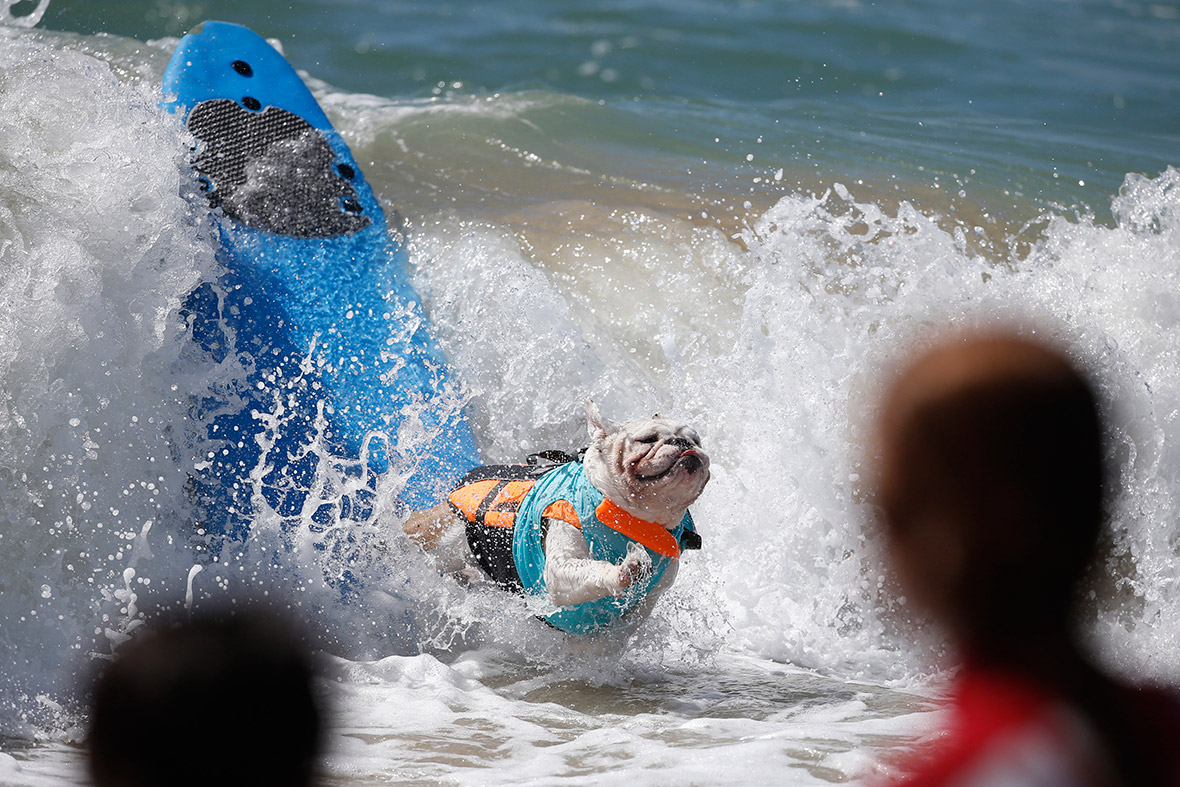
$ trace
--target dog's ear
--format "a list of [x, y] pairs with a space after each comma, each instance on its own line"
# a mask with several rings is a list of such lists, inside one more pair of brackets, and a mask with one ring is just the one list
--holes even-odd
[[602, 417], [596, 404], [591, 400], [586, 400], [585, 404], [586, 406], [588, 421], [588, 434], [592, 442], [603, 439], [615, 428]]

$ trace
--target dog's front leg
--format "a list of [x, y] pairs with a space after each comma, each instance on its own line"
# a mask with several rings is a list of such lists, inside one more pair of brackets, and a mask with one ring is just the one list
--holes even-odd
[[631, 584], [651, 571], [651, 559], [646, 550], [637, 546], [630, 550], [620, 565], [591, 558], [588, 545], [580, 530], [562, 520], [547, 518], [547, 533], [544, 546], [545, 552], [544, 580], [553, 603], [560, 606], [574, 605], [608, 596], [621, 595]]

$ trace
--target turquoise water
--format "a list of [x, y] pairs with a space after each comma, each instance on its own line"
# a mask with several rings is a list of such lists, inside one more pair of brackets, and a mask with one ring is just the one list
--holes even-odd
[[1000, 210], [1004, 191], [1035, 204], [1084, 205], [1103, 214], [1126, 172], [1156, 173], [1174, 162], [1180, 135], [1180, 3], [1106, 0], [1001, 0], [964, 6], [951, 0], [844, 1], [638, 2], [553, 3], [542, 0], [413, 3], [355, 0], [332, 2], [108, 2], [53, 0], [42, 24], [50, 29], [129, 36], [143, 40], [180, 35], [202, 18], [229, 18], [281, 40], [293, 63], [341, 90], [395, 98], [549, 92], [601, 101], [618, 112], [578, 123], [578, 131], [606, 149], [622, 168], [649, 169], [657, 157], [661, 173], [674, 178], [693, 167], [700, 181], [785, 167], [791, 185], [798, 179], [869, 177], [955, 188]]
[[[78, 681], [156, 606], [265, 588], [298, 595], [297, 610], [328, 631], [338, 675], [328, 783], [813, 784], [872, 780], [933, 728], [948, 656], [938, 636], [905, 603], [882, 561], [865, 495], [867, 426], [882, 369], [916, 336], [933, 327], [1005, 320], [1055, 336], [1102, 378], [1119, 494], [1087, 607], [1087, 632], [1102, 660], [1119, 673], [1178, 682], [1180, 486], [1180, 4], [1120, 2], [540, 2], [404, 4], [366, 0], [311, 3], [52, 0], [35, 28], [20, 26], [34, 3], [0, 2], [0, 168], [0, 644], [0, 782], [49, 786], [80, 781]], [[158, 109], [160, 76], [179, 35], [206, 17], [241, 22], [272, 38], [307, 79], [387, 209], [405, 220], [416, 286], [469, 399], [476, 439], [491, 462], [583, 442], [586, 397], [618, 420], [657, 411], [693, 421], [713, 458], [713, 480], [693, 512], [705, 543], [631, 642], [580, 646], [542, 627], [512, 598], [464, 590], [433, 573], [400, 537], [395, 490], [379, 487], [376, 520], [358, 529], [353, 553], [332, 552], [307, 521], [296, 553], [271, 561], [280, 521], [259, 515], [248, 558], [197, 570], [176, 535], [188, 520], [187, 468], [176, 452], [191, 400], [217, 382], [219, 370], [196, 367], [177, 313], [187, 292], [215, 273], [214, 244], [202, 201], [187, 199], [187, 139]], [[339, 559], [367, 578], [365, 595], [344, 607], [322, 583]]]

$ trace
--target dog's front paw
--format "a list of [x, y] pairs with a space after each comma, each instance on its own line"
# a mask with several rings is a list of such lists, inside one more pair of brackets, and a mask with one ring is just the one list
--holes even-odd
[[635, 543], [630, 543], [628, 547], [627, 554], [619, 565], [616, 595], [620, 594], [632, 585], [647, 578], [652, 573], [652, 560], [646, 549]]

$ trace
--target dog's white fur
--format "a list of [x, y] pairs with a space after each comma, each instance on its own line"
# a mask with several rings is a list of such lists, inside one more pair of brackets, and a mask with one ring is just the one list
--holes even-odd
[[[710, 459], [700, 446], [700, 437], [690, 426], [658, 417], [613, 425], [604, 420], [593, 402], [587, 402], [589, 446], [582, 462], [590, 482], [610, 500], [631, 515], [674, 530], [708, 483]], [[617, 564], [591, 558], [588, 544], [579, 529], [559, 519], [547, 519], [544, 580], [553, 604], [564, 606], [622, 594], [633, 583], [651, 571], [651, 561], [648, 551], [632, 543], [626, 556]], [[413, 516], [404, 530], [435, 556], [441, 570], [471, 576], [474, 563], [465, 538], [465, 522], [445, 504]], [[673, 582], [677, 565], [675, 561], [665, 572], [644, 607], [650, 609], [650, 602]]]

